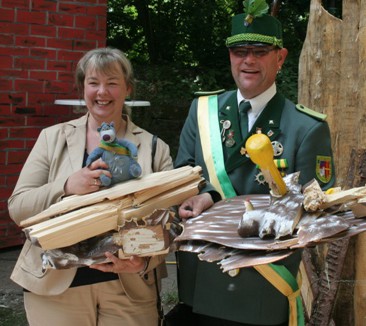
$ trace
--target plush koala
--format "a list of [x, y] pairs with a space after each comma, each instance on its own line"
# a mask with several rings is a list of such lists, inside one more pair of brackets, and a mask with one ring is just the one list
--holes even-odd
[[101, 137], [101, 142], [99, 146], [91, 152], [86, 162], [87, 167], [94, 161], [100, 158], [106, 163], [108, 164], [108, 169], [112, 175], [112, 179], [101, 173], [100, 180], [103, 186], [108, 186], [134, 178], [138, 178], [141, 174], [142, 170], [137, 160], [137, 147], [132, 143], [124, 139], [116, 139], [116, 133], [113, 121], [110, 124], [103, 122], [101, 126], [97, 129]]

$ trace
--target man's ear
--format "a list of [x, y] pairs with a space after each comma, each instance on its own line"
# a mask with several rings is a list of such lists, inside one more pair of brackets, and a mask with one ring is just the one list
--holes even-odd
[[278, 60], [280, 66], [281, 64], [281, 67], [284, 62], [287, 56], [288, 52], [289, 51], [285, 48], [281, 48], [278, 52]]

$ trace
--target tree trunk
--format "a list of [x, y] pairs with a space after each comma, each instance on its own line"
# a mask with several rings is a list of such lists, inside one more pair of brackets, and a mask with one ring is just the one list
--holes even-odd
[[[366, 0], [343, 0], [343, 15], [341, 20], [329, 14], [321, 5], [321, 0], [312, 0], [307, 33], [300, 59], [299, 68], [299, 102], [317, 111], [327, 114], [327, 118], [331, 131], [337, 181], [337, 185], [346, 188], [365, 184], [364, 161], [364, 155], [366, 147], [365, 105], [366, 101], [366, 17]], [[345, 261], [340, 282], [342, 286], [338, 287], [338, 294], [333, 316], [336, 325], [364, 325], [366, 318], [366, 306], [365, 302], [366, 292], [366, 259], [365, 255], [366, 243], [366, 236], [363, 234], [353, 239], [355, 242], [354, 251], [350, 249]]]

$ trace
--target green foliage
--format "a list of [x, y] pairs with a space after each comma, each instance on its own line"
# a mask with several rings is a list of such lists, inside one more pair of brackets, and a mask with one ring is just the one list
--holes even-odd
[[[230, 34], [230, 22], [233, 15], [244, 11], [243, 0], [136, 0], [132, 1], [122, 0], [108, 0], [108, 37], [107, 44], [123, 50], [128, 56], [133, 64], [138, 81], [136, 98], [142, 98], [163, 104], [176, 103], [187, 105], [193, 97], [194, 92], [200, 90], [231, 89], [235, 87], [230, 70], [228, 52], [225, 46], [225, 40]], [[282, 1], [278, 16], [283, 25], [284, 31], [284, 43], [290, 52], [282, 71], [278, 77], [278, 87], [287, 97], [296, 102], [297, 96], [298, 60], [306, 33], [310, 0], [294, 0], [290, 1]], [[273, 2], [266, 0], [269, 5]]]

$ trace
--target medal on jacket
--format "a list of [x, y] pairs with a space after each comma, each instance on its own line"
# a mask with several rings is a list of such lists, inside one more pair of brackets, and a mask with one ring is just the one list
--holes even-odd
[[[234, 146], [235, 142], [234, 137], [234, 131], [229, 129], [231, 126], [231, 121], [229, 120], [220, 120], [221, 125], [222, 123], [222, 127], [221, 134], [222, 142], [225, 143], [225, 146], [230, 147]], [[230, 131], [227, 133], [228, 129]]]
[[233, 147], [235, 145], [234, 134], [234, 130], [229, 130], [229, 133], [227, 134], [227, 138], [225, 142], [225, 146], [228, 147]]

